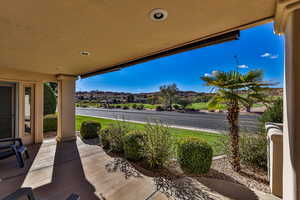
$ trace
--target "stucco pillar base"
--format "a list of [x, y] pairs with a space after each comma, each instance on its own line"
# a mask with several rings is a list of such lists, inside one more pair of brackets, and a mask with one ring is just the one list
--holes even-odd
[[72, 141], [76, 141], [77, 138], [75, 134], [74, 135], [66, 137], [56, 136], [56, 141], [59, 142]]

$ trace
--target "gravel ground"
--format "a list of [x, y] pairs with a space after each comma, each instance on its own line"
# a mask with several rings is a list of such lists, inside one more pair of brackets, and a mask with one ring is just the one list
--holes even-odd
[[263, 170], [250, 167], [242, 166], [242, 169], [240, 173], [233, 171], [230, 165], [230, 164], [226, 158], [215, 160], [214, 160], [210, 171], [208, 174], [204, 175], [206, 177], [219, 179], [231, 182], [240, 184], [252, 189], [261, 191], [266, 193], [270, 193], [269, 184], [267, 174], [267, 172], [263, 171]]

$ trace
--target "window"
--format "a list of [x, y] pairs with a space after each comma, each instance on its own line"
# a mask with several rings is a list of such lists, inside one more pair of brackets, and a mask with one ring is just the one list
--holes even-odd
[[33, 87], [31, 86], [25, 86], [24, 91], [24, 103], [25, 101], [24, 108], [24, 118], [25, 130], [24, 128], [25, 135], [31, 135], [33, 130], [32, 131], [33, 125], [33, 104], [34, 106], [33, 97]]

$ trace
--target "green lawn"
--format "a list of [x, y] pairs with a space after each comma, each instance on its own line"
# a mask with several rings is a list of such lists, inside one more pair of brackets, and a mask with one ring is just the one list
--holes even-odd
[[[208, 103], [202, 102], [200, 103], [193, 103], [187, 106], [187, 108], [191, 109], [200, 110], [208, 110]], [[226, 108], [226, 106], [224, 105], [218, 105], [217, 104], [216, 109], [221, 110], [227, 109]]]
[[[122, 107], [124, 106], [128, 106], [128, 107], [132, 108], [132, 106], [133, 104], [140, 105], [140, 103], [128, 103], [124, 104], [113, 104], [111, 105], [117, 106], [118, 105]], [[157, 105], [147, 104], [143, 104], [144, 106], [144, 108], [149, 109], [155, 109]]]
[[[212, 147], [214, 151], [214, 155], [218, 155], [222, 154], [220, 144], [217, 143], [223, 139], [226, 136], [207, 132], [197, 131], [182, 129], [174, 128], [170, 128], [172, 134], [178, 139], [180, 139], [186, 137], [196, 137], [204, 140], [208, 142]], [[76, 130], [80, 130], [81, 123], [84, 121], [89, 120], [100, 122], [103, 129], [104, 128], [108, 126], [108, 125], [116, 122], [117, 121], [113, 120], [99, 118], [76, 115]], [[129, 128], [143, 130], [145, 126], [144, 124], [135, 123], [129, 122], [123, 122], [126, 123], [131, 127]]]

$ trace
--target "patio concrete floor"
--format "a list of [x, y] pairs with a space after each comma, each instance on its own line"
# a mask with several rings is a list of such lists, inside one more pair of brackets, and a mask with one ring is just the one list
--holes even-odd
[[32, 187], [37, 198], [43, 200], [63, 200], [71, 193], [75, 193], [81, 196], [81, 200], [151, 200], [182, 199], [186, 200], [199, 199], [241, 199], [254, 200], [258, 199], [267, 200], [276, 199], [269, 195], [250, 190], [242, 185], [231, 183], [213, 179], [203, 178], [198, 181], [188, 177], [174, 179], [170, 179], [159, 177], [151, 177], [144, 175], [131, 166], [126, 160], [119, 158], [113, 158], [109, 156], [98, 146], [89, 142], [84, 142], [78, 138], [76, 142], [66, 142], [57, 144], [54, 139], [45, 140], [42, 144], [29, 146], [30, 159], [26, 160], [26, 166], [22, 169], [16, 167], [16, 162], [14, 157], [0, 161], [0, 199], [9, 194], [22, 187]]

